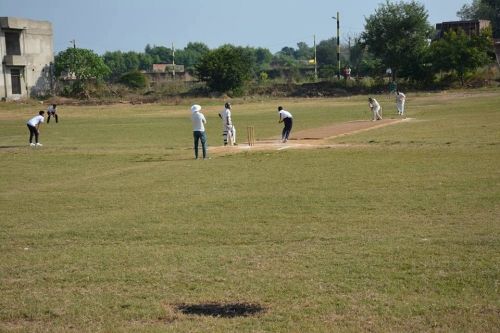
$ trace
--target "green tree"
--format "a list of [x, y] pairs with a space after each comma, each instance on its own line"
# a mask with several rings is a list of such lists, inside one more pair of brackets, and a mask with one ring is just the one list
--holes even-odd
[[195, 66], [205, 54], [207, 54], [210, 50], [207, 45], [203, 43], [197, 42], [191, 43], [190, 41], [184, 49], [176, 51], [175, 56], [175, 62], [178, 64], [184, 65], [186, 71], [192, 72], [195, 70]]
[[492, 48], [491, 29], [484, 29], [479, 36], [469, 36], [460, 28], [458, 32], [452, 31], [445, 33], [443, 38], [432, 43], [430, 49], [430, 56], [433, 66], [436, 71], [455, 71], [463, 87], [465, 75], [475, 70], [479, 67], [484, 65], [491, 61], [488, 52]]
[[336, 38], [332, 38], [330, 39], [321, 41], [317, 46], [317, 60], [319, 65], [337, 65], [337, 59]]
[[362, 44], [358, 38], [354, 38], [354, 43], [351, 48], [349, 54], [350, 59], [350, 63], [352, 67], [353, 72], [356, 76], [360, 74], [360, 67], [361, 63], [365, 57], [366, 55], [366, 49], [364, 45]]
[[428, 41], [432, 35], [433, 29], [428, 22], [428, 14], [424, 6], [414, 1], [394, 3], [387, 1], [376, 9], [375, 13], [366, 18], [365, 30], [361, 35], [364, 43], [372, 54], [380, 58], [385, 65], [392, 69], [393, 80], [395, 80], [400, 70], [414, 66], [414, 60], [423, 59], [428, 47]]
[[110, 69], [106, 65], [101, 57], [99, 56], [91, 50], [78, 48], [69, 48], [57, 54], [55, 58], [55, 76], [61, 76], [62, 74], [73, 75], [78, 80], [84, 82], [94, 79], [98, 80], [104, 78], [110, 73]]
[[91, 50], [78, 48], [69, 48], [58, 53], [55, 58], [55, 74], [57, 77], [66, 76], [74, 78], [69, 87], [67, 87], [68, 91], [68, 94], [83, 97], [89, 97], [88, 88], [88, 83], [91, 81], [99, 81], [106, 77], [110, 74], [110, 70], [101, 57], [96, 54]]
[[255, 56], [257, 64], [260, 68], [261, 69], [263, 69], [269, 66], [272, 60], [273, 56], [269, 49], [265, 48], [259, 48], [255, 49]]
[[151, 56], [150, 54], [134, 52], [133, 51], [124, 53], [120, 51], [115, 51], [111, 52], [106, 52], [103, 56], [104, 63], [109, 67], [110, 71], [109, 80], [114, 81], [118, 79], [123, 75], [132, 71], [144, 70], [146, 71], [151, 70], [152, 64], [156, 62], [156, 56]]
[[157, 60], [157, 62], [168, 63], [172, 63], [172, 50], [173, 49], [162, 46], [158, 46], [154, 45], [152, 48], [148, 43], [145, 48], [145, 53]]
[[294, 53], [294, 55], [295, 59], [300, 60], [310, 60], [314, 58], [314, 50], [313, 48], [308, 46], [305, 42], [300, 42], [298, 43], [297, 44], [297, 48]]
[[103, 60], [106, 65], [110, 70], [110, 74], [109, 78], [113, 81], [128, 71], [128, 69], [125, 62], [124, 55], [121, 51], [117, 51], [109, 52], [109, 51], [104, 53]]
[[214, 91], [222, 92], [239, 91], [251, 77], [252, 65], [252, 59], [249, 58], [249, 54], [243, 48], [230, 45], [225, 45], [207, 53], [201, 58], [199, 63], [195, 66], [198, 77], [203, 81], [207, 83], [208, 87]]
[[120, 81], [122, 83], [132, 88], [145, 88], [149, 85], [148, 79], [144, 74], [139, 71], [135, 70], [127, 73], [121, 76]]

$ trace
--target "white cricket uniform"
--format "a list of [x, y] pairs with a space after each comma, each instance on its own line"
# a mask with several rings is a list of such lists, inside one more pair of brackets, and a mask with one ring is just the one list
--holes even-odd
[[382, 119], [380, 112], [381, 111], [381, 107], [377, 100], [373, 98], [371, 103], [369, 103], [369, 105], [373, 113], [373, 121], [380, 120]]
[[285, 110], [280, 110], [282, 111], [279, 111], [280, 120], [284, 120], [286, 118], [293, 118], [292, 114], [289, 112]]
[[33, 127], [35, 127], [41, 123], [45, 122], [44, 121], [44, 117], [40, 115], [39, 115], [30, 119], [27, 123], [29, 125]]
[[405, 94], [404, 94], [401, 92], [398, 93], [400, 94], [396, 94], [396, 105], [398, 110], [398, 114], [400, 115], [404, 115], [405, 102], [406, 98]]
[[232, 122], [231, 111], [230, 109], [226, 108], [225, 110], [219, 113], [219, 117], [220, 116], [222, 120], [223, 130], [223, 135], [224, 145], [230, 144], [231, 145], [235, 143], [236, 141], [236, 130]]

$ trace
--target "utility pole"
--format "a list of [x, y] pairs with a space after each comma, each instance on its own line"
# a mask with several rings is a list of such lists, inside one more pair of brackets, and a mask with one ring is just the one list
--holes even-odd
[[74, 39], [69, 42], [73, 44], [73, 48], [76, 48], [76, 40]]
[[317, 68], [317, 53], [316, 42], [316, 38], [314, 34], [314, 57], [315, 73], [315, 81], [319, 80], [318, 79]]
[[172, 41], [172, 72], [173, 78], [175, 81], [175, 51], [174, 44]]
[[337, 46], [337, 71], [338, 69], [337, 77], [340, 81], [340, 75], [341, 71], [340, 66], [340, 23], [339, 12], [337, 12], [337, 16], [332, 18], [337, 21]]
[[351, 38], [349, 35], [348, 39], [348, 43], [349, 57], [349, 63], [350, 61], [351, 46]]

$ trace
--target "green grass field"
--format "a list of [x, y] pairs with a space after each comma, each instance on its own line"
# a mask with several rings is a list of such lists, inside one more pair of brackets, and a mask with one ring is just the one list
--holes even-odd
[[[449, 331], [496, 332], [500, 330], [500, 97], [499, 91], [454, 93], [408, 95], [407, 112], [415, 120], [332, 140], [331, 143], [349, 143], [343, 147], [302, 150], [256, 151], [211, 156], [211, 161], [193, 160], [189, 103], [170, 105], [59, 106], [60, 122], [41, 125], [42, 149], [28, 148], [26, 121], [40, 109], [39, 105], [0, 103], [0, 331], [215, 332]], [[295, 115], [295, 131], [332, 123], [369, 118], [365, 96], [356, 98], [234, 101], [233, 117], [242, 143], [246, 125], [255, 126], [257, 140], [280, 135], [276, 106], [282, 104]], [[223, 304], [238, 303], [262, 306], [259, 314], [229, 318], [186, 314], [178, 310], [181, 304]], [[216, 147], [222, 143], [221, 126], [217, 116], [223, 101], [197, 101], [206, 107], [209, 144]], [[396, 112], [392, 100], [380, 96], [386, 118]]]

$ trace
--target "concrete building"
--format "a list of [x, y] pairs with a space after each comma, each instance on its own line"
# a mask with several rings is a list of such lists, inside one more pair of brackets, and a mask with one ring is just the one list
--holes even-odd
[[445, 32], [452, 31], [456, 31], [461, 28], [468, 36], [477, 35], [481, 32], [481, 30], [491, 26], [491, 22], [488, 20], [471, 20], [469, 21], [456, 21], [444, 22], [437, 24], [436, 23], [437, 38], [442, 38]]
[[40, 96], [45, 95], [51, 92], [53, 83], [53, 63], [54, 59], [53, 50], [53, 40], [52, 23], [45, 21], [40, 21], [11, 17], [0, 17], [0, 57], [2, 60], [2, 65], [0, 69], [0, 98], [13, 100], [25, 98], [32, 96]]
[[[486, 28], [491, 27], [491, 21], [487, 20], [472, 20], [468, 21], [457, 21], [443, 22], [436, 25], [436, 30], [438, 39], [443, 37], [445, 32], [452, 31], [457, 31], [459, 28], [465, 31], [466, 34], [470, 36], [479, 34], [481, 30]], [[500, 66], [500, 39], [496, 38], [498, 39], [494, 39], [494, 49], [496, 57], [497, 63]]]
[[145, 71], [143, 72], [149, 79], [153, 85], [165, 82], [172, 81], [184, 81], [189, 82], [195, 79], [185, 71], [184, 65], [180, 65], [168, 64], [163, 63], [161, 64], [152, 64], [152, 71]]

